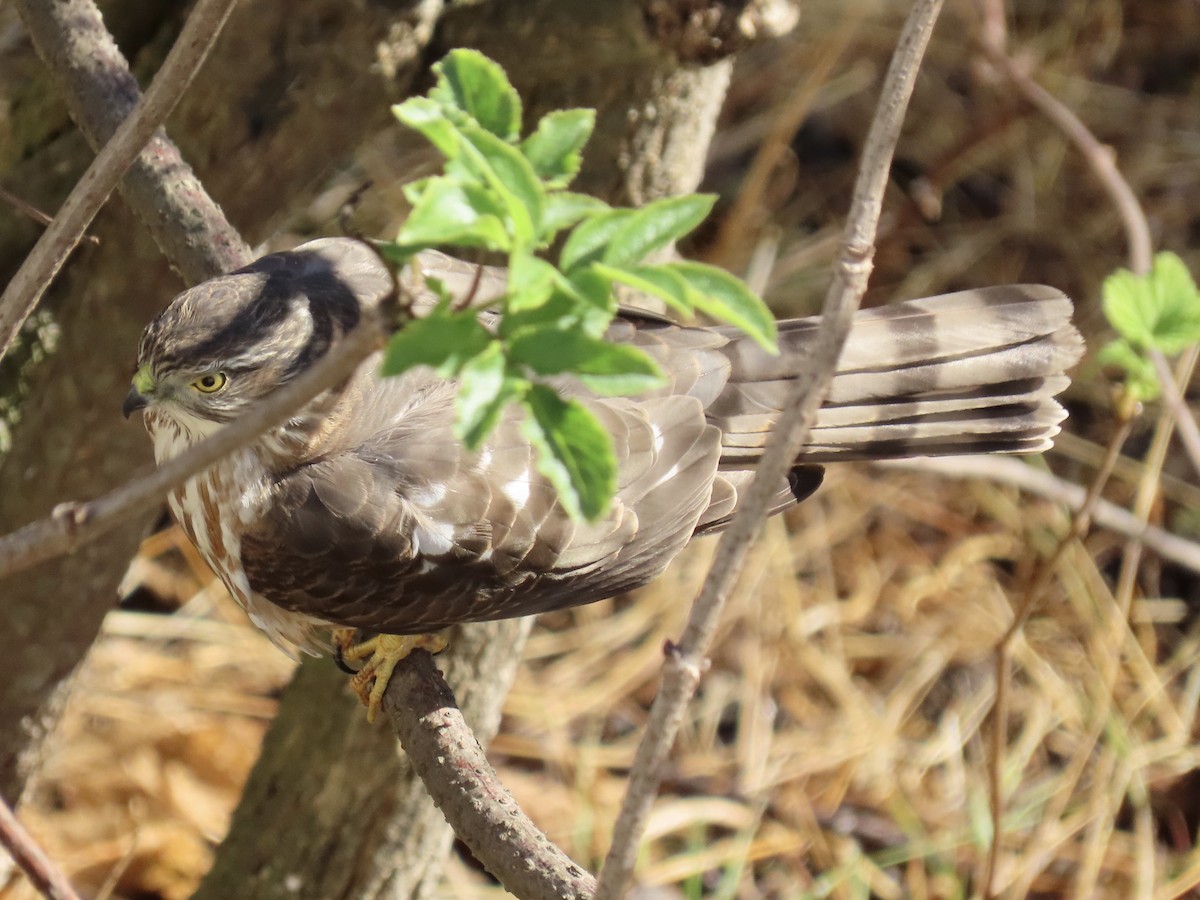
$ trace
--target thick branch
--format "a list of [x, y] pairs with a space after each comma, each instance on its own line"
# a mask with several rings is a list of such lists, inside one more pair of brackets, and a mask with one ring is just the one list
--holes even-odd
[[417, 650], [396, 667], [383, 701], [396, 733], [413, 766], [456, 833], [488, 871], [511, 893], [525, 900], [550, 900], [591, 897], [595, 890], [595, 878], [566, 855], [531, 822], [499, 780], [429, 653]]
[[637, 851], [667, 756], [705, 664], [705, 656], [728, 595], [742, 569], [750, 545], [779, 483], [804, 443], [828, 386], [869, 277], [874, 237], [896, 142], [922, 57], [941, 6], [941, 0], [917, 0], [906, 22], [882, 88], [880, 102], [869, 132], [838, 265], [824, 305], [809, 376], [796, 380], [768, 442], [753, 482], [732, 523], [719, 542], [708, 576], [692, 609], [681, 641], [667, 651], [662, 685], [651, 708], [649, 721], [635, 758], [628, 790], [614, 830], [613, 842], [600, 875], [596, 897], [614, 900], [622, 895], [632, 873]]
[[[259, 0], [236, 8], [204, 74], [204, 89], [188, 92], [171, 126], [209, 186], [253, 239], [260, 240], [288, 204], [304, 204], [326, 171], [388, 119], [388, 102], [419, 69], [419, 54], [438, 10], [436, 2], [347, 5], [339, 0]], [[145, 233], [119, 204], [109, 204], [94, 225], [105, 251], [80, 248], [45, 303], [62, 329], [58, 352], [28, 372], [28, 396], [8, 454], [0, 458], [0, 533], [37, 519], [64, 497], [97, 497], [130, 479], [150, 456], [143, 429], [123, 422], [118, 413], [139, 331], [180, 286]], [[93, 639], [150, 517], [140, 515], [64, 559], [34, 568], [0, 583], [0, 630], [15, 637], [0, 664], [0, 793], [14, 802], [27, 787], [66, 692], [60, 690]], [[193, 282], [245, 264], [251, 254], [173, 148], [159, 133], [122, 183], [123, 196], [153, 232], [170, 261]], [[71, 107], [94, 146], [103, 143], [138, 100], [137, 84], [89, 0], [26, 4], [26, 20], [39, 48], [53, 66]], [[30, 200], [54, 208], [92, 157], [77, 136], [50, 122], [40, 129], [51, 143], [22, 148], [29, 157], [4, 174], [31, 187]], [[168, 36], [181, 3], [136, 10], [149, 31]], [[4, 264], [12, 269], [34, 239], [23, 222], [5, 232]], [[38, 96], [49, 93], [44, 72], [20, 62]], [[374, 66], [377, 52], [389, 51], [393, 65], [386, 76]], [[139, 6], [130, 0], [108, 0], [110, 7]], [[46, 598], [53, 596], [56, 615], [46, 616]], [[5, 54], [24, 54], [20, 41]]]
[[138, 116], [146, 116], [144, 128], [132, 121], [140, 96], [138, 84], [107, 29], [93, 0], [60, 0], [54, 3], [19, 0], [17, 7], [43, 61], [56, 79], [73, 117], [92, 147], [100, 153], [93, 166], [99, 166], [103, 153], [126, 155], [122, 149], [107, 149], [119, 129], [141, 150], [120, 187], [125, 199], [150, 230], [160, 248], [188, 282], [195, 283], [246, 264], [251, 258], [250, 250], [197, 179], [177, 147], [161, 132], [153, 133], [171, 111], [207, 53], [236, 0], [198, 4], [141, 105]]

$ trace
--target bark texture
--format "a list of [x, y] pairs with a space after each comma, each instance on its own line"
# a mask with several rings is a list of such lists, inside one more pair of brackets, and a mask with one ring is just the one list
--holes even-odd
[[[592, 106], [599, 109], [598, 129], [578, 187], [614, 202], [636, 204], [696, 187], [729, 74], [729, 61], [689, 68], [660, 43], [665, 3], [650, 16], [643, 3], [539, 0], [525, 4], [466, 4], [441, 19], [436, 49], [426, 47], [442, 3], [260, 0], [241, 6], [169, 130], [235, 225], [252, 239], [261, 239], [294, 207], [305, 202], [322, 175], [388, 119], [387, 106], [419, 67], [452, 46], [476, 46], [506, 65], [526, 100], [527, 122], [553, 107]], [[405, 897], [426, 895], [435, 887], [452, 835], [411, 770], [396, 758], [394, 739], [382, 729], [369, 729], [331, 664], [307, 663], [287, 693], [230, 834], [199, 896], [277, 897]], [[126, 479], [150, 460], [147, 440], [117, 416], [138, 332], [179, 287], [149, 237], [112, 203], [94, 228], [104, 245], [79, 252], [50, 301], [64, 335], [58, 355], [35, 370], [12, 452], [0, 461], [0, 529], [8, 530], [46, 512], [62, 499], [92, 496]], [[0, 667], [0, 793], [18, 796], [53, 717], [55, 696], [94, 637], [144, 525], [123, 529], [71, 558], [0, 586], [0, 627], [17, 638]], [[440, 661], [483, 743], [493, 732], [528, 626], [510, 621], [466, 629]], [[0, 172], [7, 183], [28, 186], [25, 198], [53, 209], [88, 157], [81, 141], [40, 124], [30, 128], [32, 161]], [[0, 267], [8, 266], [34, 236], [32, 226], [0, 220]], [[147, 41], [171, 30], [170, 23], [145, 24], [144, 12], [134, 17]], [[688, 46], [707, 46], [689, 16]], [[125, 10], [127, 0], [111, 0], [110, 9]]]
[[[354, 897], [359, 899], [420, 896], [435, 888], [454, 836], [384, 722], [369, 725], [345, 678], [326, 660], [307, 660], [287, 690], [215, 864], [196, 895], [196, 900]], [[462, 701], [464, 717], [485, 746], [498, 730], [503, 699], [510, 688], [530, 621], [512, 620], [456, 630], [450, 650], [437, 659]]]
[[[388, 101], [401, 93], [418, 66], [417, 54], [432, 4], [263, 1], [241, 5], [169, 128], [199, 175], [242, 233], [260, 240], [287, 210], [283, 199], [302, 203], [324, 174], [388, 119]], [[0, 460], [0, 530], [6, 531], [48, 513], [61, 500], [95, 496], [151, 465], [150, 446], [140, 428], [124, 422], [118, 412], [141, 328], [182, 286], [150, 236], [119, 203], [111, 203], [92, 228], [102, 245], [79, 250], [46, 302], [58, 320], [61, 336], [58, 352], [31, 373], [11, 451]], [[93, 640], [126, 565], [147, 525], [144, 520], [119, 530], [70, 557], [0, 584], [0, 630], [12, 637], [0, 666], [0, 795], [16, 801], [36, 765], [44, 737], [52, 727], [66, 681]], [[9, 42], [0, 69], [28, 74], [7, 96], [14, 137], [27, 143], [1, 176], [22, 198], [53, 211], [90, 158], [86, 144], [65, 124], [62, 107], [51, 100], [50, 75], [34, 64], [29, 43]], [[160, 20], [148, 23], [141, 3], [114, 0], [105, 10], [117, 21], [133, 18], [151, 67], [178, 26], [182, 3], [156, 5]], [[36, 237], [37, 228], [7, 207], [0, 207], [0, 273], [10, 272]], [[126, 200], [142, 205], [142, 219], [161, 220], [161, 230], [213, 246], [190, 222], [129, 192]], [[128, 103], [130, 83], [117, 80], [85, 106]], [[224, 253], [209, 249], [209, 262], [183, 267], [195, 278], [223, 265]], [[380, 46], [396, 49], [397, 64], [387, 77], [375, 63]]]
[[[688, 67], [654, 41], [641, 5], [635, 0], [601, 3], [578, 0], [540, 0], [522, 4], [495, 3], [457, 7], [444, 15], [427, 56], [432, 62], [453, 47], [474, 46], [503, 64], [524, 100], [526, 128], [551, 109], [585, 105], [598, 109], [596, 134], [585, 153], [584, 171], [573, 186], [614, 203], [635, 204], [693, 190], [702, 178], [705, 155], [729, 78], [729, 60], [705, 67]], [[289, 690], [253, 775], [247, 795], [199, 896], [217, 898], [234, 889], [247, 900], [338, 896], [407, 898], [428, 896], [435, 888], [453, 835], [422, 784], [408, 767], [368, 772], [358, 759], [351, 766], [359, 778], [374, 785], [365, 804], [357, 792], [324, 793], [321, 765], [345, 765], [339, 731], [314, 735], [302, 742], [277, 736], [294, 733], [292, 719], [312, 716], [307, 699]], [[475, 716], [489, 704], [497, 715], [525, 638], [512, 622], [468, 627], [438, 659], [470, 724], [479, 729]], [[320, 834], [322, 852], [292, 853], [283, 849], [295, 845], [311, 847], [308, 820], [296, 811], [335, 800], [343, 804], [340, 814], [322, 806], [329, 820], [355, 824]], [[329, 861], [336, 858], [355, 860], [340, 882]], [[286, 783], [289, 797], [285, 803], [267, 787]], [[280, 851], [292, 862], [286, 871], [275, 864]], [[344, 727], [357, 730], [366, 724], [352, 717]], [[476, 733], [485, 747], [491, 732]], [[463, 671], [479, 676], [464, 679]]]

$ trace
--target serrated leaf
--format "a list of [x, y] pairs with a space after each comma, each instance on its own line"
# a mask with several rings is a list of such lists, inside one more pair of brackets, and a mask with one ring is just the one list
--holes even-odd
[[550, 297], [560, 276], [556, 269], [549, 263], [529, 254], [514, 254], [510, 262], [508, 285], [508, 292], [504, 307], [507, 314], [537, 307], [545, 303]]
[[540, 230], [545, 189], [522, 154], [518, 150], [486, 131], [469, 126], [463, 132], [473, 152], [465, 151], [463, 160], [476, 168], [478, 176], [495, 189], [502, 199], [512, 226], [512, 236], [517, 243], [530, 247], [536, 245]]
[[527, 383], [506, 377], [506, 362], [503, 349], [499, 343], [494, 342], [461, 368], [460, 375], [461, 380], [456, 405], [455, 435], [471, 450], [476, 450], [495, 426], [507, 405], [521, 396], [522, 386], [527, 387]]
[[573, 109], [550, 112], [541, 119], [535, 131], [520, 144], [521, 149], [537, 174], [552, 188], [566, 187], [578, 172], [581, 164], [581, 151], [591, 136], [595, 122], [595, 111], [590, 109]]
[[1174, 253], [1164, 252], [1156, 255], [1151, 274], [1151, 280], [1157, 301], [1158, 314], [1154, 329], [1154, 347], [1172, 356], [1200, 340], [1200, 301], [1194, 280], [1182, 260]]
[[1104, 312], [1110, 323], [1127, 340], [1135, 346], [1154, 348], [1172, 356], [1200, 339], [1200, 302], [1194, 281], [1182, 261], [1174, 253], [1160, 253], [1155, 258], [1151, 273], [1143, 278], [1127, 270], [1119, 270], [1105, 279], [1102, 290]]
[[461, 138], [455, 125], [447, 119], [440, 104], [427, 97], [414, 97], [392, 107], [392, 112], [399, 121], [426, 137], [442, 155], [449, 159], [455, 159], [460, 151]]
[[616, 488], [616, 460], [610, 437], [592, 413], [579, 401], [562, 399], [554, 390], [544, 385], [532, 385], [522, 401], [528, 413], [521, 428], [537, 451], [537, 468], [556, 488], [563, 507], [573, 516], [595, 521], [605, 515]]
[[770, 353], [777, 354], [775, 320], [769, 309], [742, 281], [726, 271], [710, 265], [689, 261], [666, 263], [666, 267], [681, 275], [693, 291], [690, 298], [696, 309], [716, 319], [734, 325], [744, 331]]
[[616, 209], [593, 216], [576, 227], [567, 240], [560, 254], [559, 267], [569, 274], [575, 269], [601, 258], [611, 238], [628, 218], [634, 214], [633, 210]]
[[1136, 345], [1148, 346], [1153, 337], [1149, 309], [1154, 300], [1147, 280], [1125, 269], [1120, 269], [1107, 277], [1102, 286], [1102, 306], [1109, 323], [1126, 339]]
[[684, 315], [688, 316], [693, 315], [692, 290], [685, 279], [668, 265], [625, 266], [611, 266], [600, 263], [593, 263], [591, 269], [601, 275], [647, 295], [660, 299], [671, 308]]
[[426, 246], [442, 244], [483, 248], [502, 251], [510, 248], [509, 236], [499, 216], [488, 210], [496, 210], [495, 202], [480, 188], [473, 185], [463, 185], [445, 178], [435, 178], [429, 180], [420, 192], [413, 209], [403, 224], [396, 239], [396, 244]]
[[562, 331], [576, 329], [592, 337], [599, 337], [603, 335], [612, 319], [612, 311], [594, 306], [588, 301], [580, 301], [570, 292], [562, 290], [557, 284], [549, 298], [540, 305], [507, 310], [500, 321], [499, 332], [506, 339], [528, 328], [551, 327]]
[[428, 315], [407, 324], [392, 336], [384, 353], [380, 374], [387, 376], [396, 375], [418, 365], [428, 365], [444, 377], [455, 377], [466, 363], [489, 348], [494, 338], [479, 322], [474, 311], [451, 312], [444, 303]]
[[471, 117], [490, 133], [505, 141], [515, 140], [519, 133], [521, 122], [521, 101], [501, 66], [475, 50], [455, 49], [432, 68], [438, 76], [438, 86], [429, 94], [433, 99], [453, 106]]
[[602, 257], [604, 262], [611, 265], [631, 265], [640, 262], [649, 254], [694, 230], [708, 215], [716, 199], [716, 195], [689, 195], [660, 199], [635, 210], [612, 234]]
[[604, 334], [616, 313], [618, 306], [609, 281], [589, 269], [584, 269], [559, 279], [559, 288], [577, 304], [578, 311], [577, 321], [584, 332], [594, 337], [599, 337]]
[[638, 349], [591, 337], [577, 330], [567, 331], [557, 328], [527, 328], [514, 335], [508, 347], [511, 361], [525, 364], [537, 374], [545, 376], [565, 374], [576, 376], [588, 388], [599, 394], [611, 395], [634, 394], [660, 386], [664, 380], [662, 372], [650, 357]]
[[547, 194], [543, 208], [541, 238], [542, 244], [548, 244], [559, 231], [574, 226], [584, 218], [597, 215], [610, 210], [609, 205], [600, 200], [587, 195], [564, 191], [554, 191]]

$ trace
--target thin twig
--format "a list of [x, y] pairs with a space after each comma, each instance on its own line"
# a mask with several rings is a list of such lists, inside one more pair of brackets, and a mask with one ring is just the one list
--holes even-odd
[[[1010, 485], [1027, 492], [1061, 504], [1076, 513], [1083, 511], [1090, 492], [1083, 487], [1064, 480], [1050, 472], [1035, 468], [1015, 458], [995, 456], [969, 456], [953, 458], [897, 460], [875, 463], [879, 467], [903, 469], [957, 478], [979, 478]], [[1200, 544], [1143, 521], [1123, 507], [1101, 498], [1096, 503], [1092, 512], [1093, 526], [1108, 530], [1142, 543], [1164, 559], [1200, 574]]]
[[988, 783], [991, 806], [992, 832], [983, 881], [983, 897], [994, 897], [994, 885], [1003, 833], [1004, 796], [1002, 778], [1003, 758], [1007, 732], [1008, 696], [1011, 679], [1011, 650], [1013, 641], [1022, 630], [1036, 604], [1052, 580], [1060, 561], [1068, 549], [1086, 536], [1105, 488], [1133, 426], [1133, 417], [1125, 417], [1111, 437], [1102, 463], [1095, 475], [1066, 534], [1058, 542], [1050, 557], [1038, 561], [1033, 574], [1028, 580], [1009, 626], [996, 644], [994, 663], [995, 695], [991, 713], [993, 724], [990, 736], [990, 764], [988, 768]]
[[567, 856], [532, 823], [501, 782], [458, 707], [453, 694], [428, 652], [417, 650], [399, 664], [391, 677], [383, 703], [407, 756], [435, 802], [479, 862], [511, 893], [526, 900], [563, 900], [592, 897], [596, 886], [593, 876]]
[[[980, 32], [987, 58], [1032, 106], [1054, 123], [1078, 149], [1112, 199], [1124, 224], [1129, 245], [1130, 269], [1139, 274], [1148, 274], [1152, 265], [1152, 243], [1148, 221], [1134, 191], [1118, 169], [1112, 150], [1104, 146], [1073, 111], [1034, 81], [1008, 54], [1003, 0], [980, 0], [983, 22]], [[1011, 625], [996, 647], [996, 698], [993, 710], [992, 756], [989, 782], [991, 791], [993, 832], [982, 890], [985, 897], [992, 897], [999, 856], [1003, 802], [1000, 783], [1001, 758], [1004, 746], [1007, 686], [1010, 673], [1008, 650], [1038, 596], [1051, 579], [1053, 568], [1070, 544], [1082, 537], [1090, 524], [1091, 510], [1099, 508], [1099, 495], [1115, 464], [1132, 423], [1126, 418], [1111, 439], [1104, 463], [1096, 475], [1084, 506], [1069, 532], [1059, 543], [1051, 558], [1038, 567]], [[1155, 352], [1151, 358], [1162, 383], [1166, 406], [1158, 424], [1150, 460], [1139, 489], [1136, 521], [1146, 529], [1151, 502], [1158, 492], [1157, 477], [1176, 420], [1180, 424], [1188, 454], [1196, 471], [1200, 473], [1200, 430], [1185, 403], [1176, 380], [1172, 376], [1163, 356]], [[1127, 618], [1143, 544], [1135, 538], [1125, 545], [1116, 596], [1122, 623]], [[1196, 356], [1193, 348], [1180, 367], [1189, 376]], [[1106, 711], [1096, 725], [1107, 717]]]
[[0, 843], [26, 875], [31, 883], [42, 895], [50, 900], [80, 900], [78, 896], [63, 873], [50, 859], [22, 825], [4, 800], [0, 797]]
[[824, 305], [822, 319], [808, 374], [795, 382], [757, 468], [755, 477], [730, 526], [718, 544], [708, 576], [692, 608], [680, 643], [667, 648], [661, 685], [630, 773], [630, 781], [614, 831], [613, 841], [599, 877], [596, 900], [617, 900], [631, 877], [640, 841], [662, 776], [663, 768], [687, 705], [695, 691], [706, 662], [706, 654], [727, 597], [744, 564], [751, 543], [773, 495], [806, 438], [826, 392], [869, 277], [874, 239], [895, 146], [923, 54], [942, 4], [940, 0], [917, 0], [908, 16], [882, 87], [880, 102], [868, 134], [838, 265]]
[[55, 217], [0, 297], [0, 359], [4, 356], [26, 318], [33, 312], [40, 298], [86, 231], [94, 217], [155, 131], [175, 107], [198, 70], [237, 0], [199, 0], [149, 89], [132, 114], [124, 121], [81, 178]]
[[[1134, 191], [1117, 166], [1113, 150], [1099, 141], [1088, 127], [1072, 110], [1039, 84], [1006, 53], [1004, 25], [1003, 0], [980, 0], [984, 5], [983, 47], [990, 61], [1029, 103], [1057, 127], [1075, 146], [1113, 202], [1123, 222], [1128, 244], [1129, 268], [1136, 274], [1147, 275], [1152, 265], [1152, 239], [1147, 217]], [[1152, 350], [1150, 357], [1162, 385], [1164, 403], [1171, 409], [1190, 461], [1195, 471], [1200, 475], [1200, 428], [1185, 401], [1179, 386], [1161, 353]]]
[[96, 500], [84, 503], [71, 502], [58, 505], [52, 514], [0, 539], [0, 579], [66, 553], [99, 537], [119, 523], [162, 502], [164, 495], [236, 450], [252, 442], [260, 434], [283, 421], [310, 400], [347, 379], [367, 356], [383, 347], [383, 333], [374, 315], [365, 315], [359, 325], [305, 373], [257, 405], [221, 431], [149, 473], [127, 483]]
[[[50, 225], [54, 218], [27, 201], [0, 186], [0, 199], [8, 203], [16, 209], [34, 221], [44, 226]], [[81, 239], [94, 246], [100, 246], [99, 238], [94, 235], [85, 234]]]

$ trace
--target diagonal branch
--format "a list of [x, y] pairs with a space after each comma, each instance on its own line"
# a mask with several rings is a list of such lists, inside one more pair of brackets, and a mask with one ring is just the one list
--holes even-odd
[[151, 137], [175, 107], [211, 49], [236, 0], [199, 0], [148, 91], [128, 118], [124, 120], [78, 182], [54, 219], [0, 297], [0, 358], [6, 353], [22, 324], [34, 310], [41, 296], [85, 233], [92, 220]]
[[909, 14], [883, 85], [880, 101], [868, 135], [852, 201], [840, 259], [824, 307], [809, 374], [797, 380], [770, 437], [747, 496], [718, 545], [710, 571], [690, 613], [688, 623], [679, 644], [668, 648], [660, 690], [651, 708], [649, 723], [636, 755], [626, 796], [614, 830], [613, 842], [601, 872], [596, 897], [612, 900], [622, 895], [632, 873], [638, 847], [665, 764], [686, 707], [696, 689], [705, 664], [705, 657], [725, 602], [745, 562], [750, 545], [781, 479], [805, 440], [827, 389], [870, 274], [874, 239], [895, 146], [922, 57], [942, 5], [941, 0], [918, 0]]
[[457, 705], [452, 692], [427, 651], [416, 651], [396, 666], [383, 701], [393, 727], [411, 763], [457, 835], [491, 874], [511, 893], [527, 900], [592, 897], [596, 886], [593, 876], [574, 862], [531, 822], [499, 779]]
[[53, 863], [20, 822], [4, 800], [0, 797], [0, 847], [4, 848], [26, 875], [30, 882], [42, 895], [50, 900], [80, 900], [78, 896], [61, 870]]
[[71, 551], [85, 543], [96, 539], [121, 522], [161, 503], [166, 494], [236, 450], [247, 445], [265, 431], [281, 423], [316, 396], [346, 380], [369, 355], [383, 348], [384, 334], [376, 317], [365, 314], [362, 321], [337, 347], [319, 360], [311, 369], [211, 437], [154, 470], [93, 501], [61, 503], [51, 515], [0, 539], [0, 579]]

